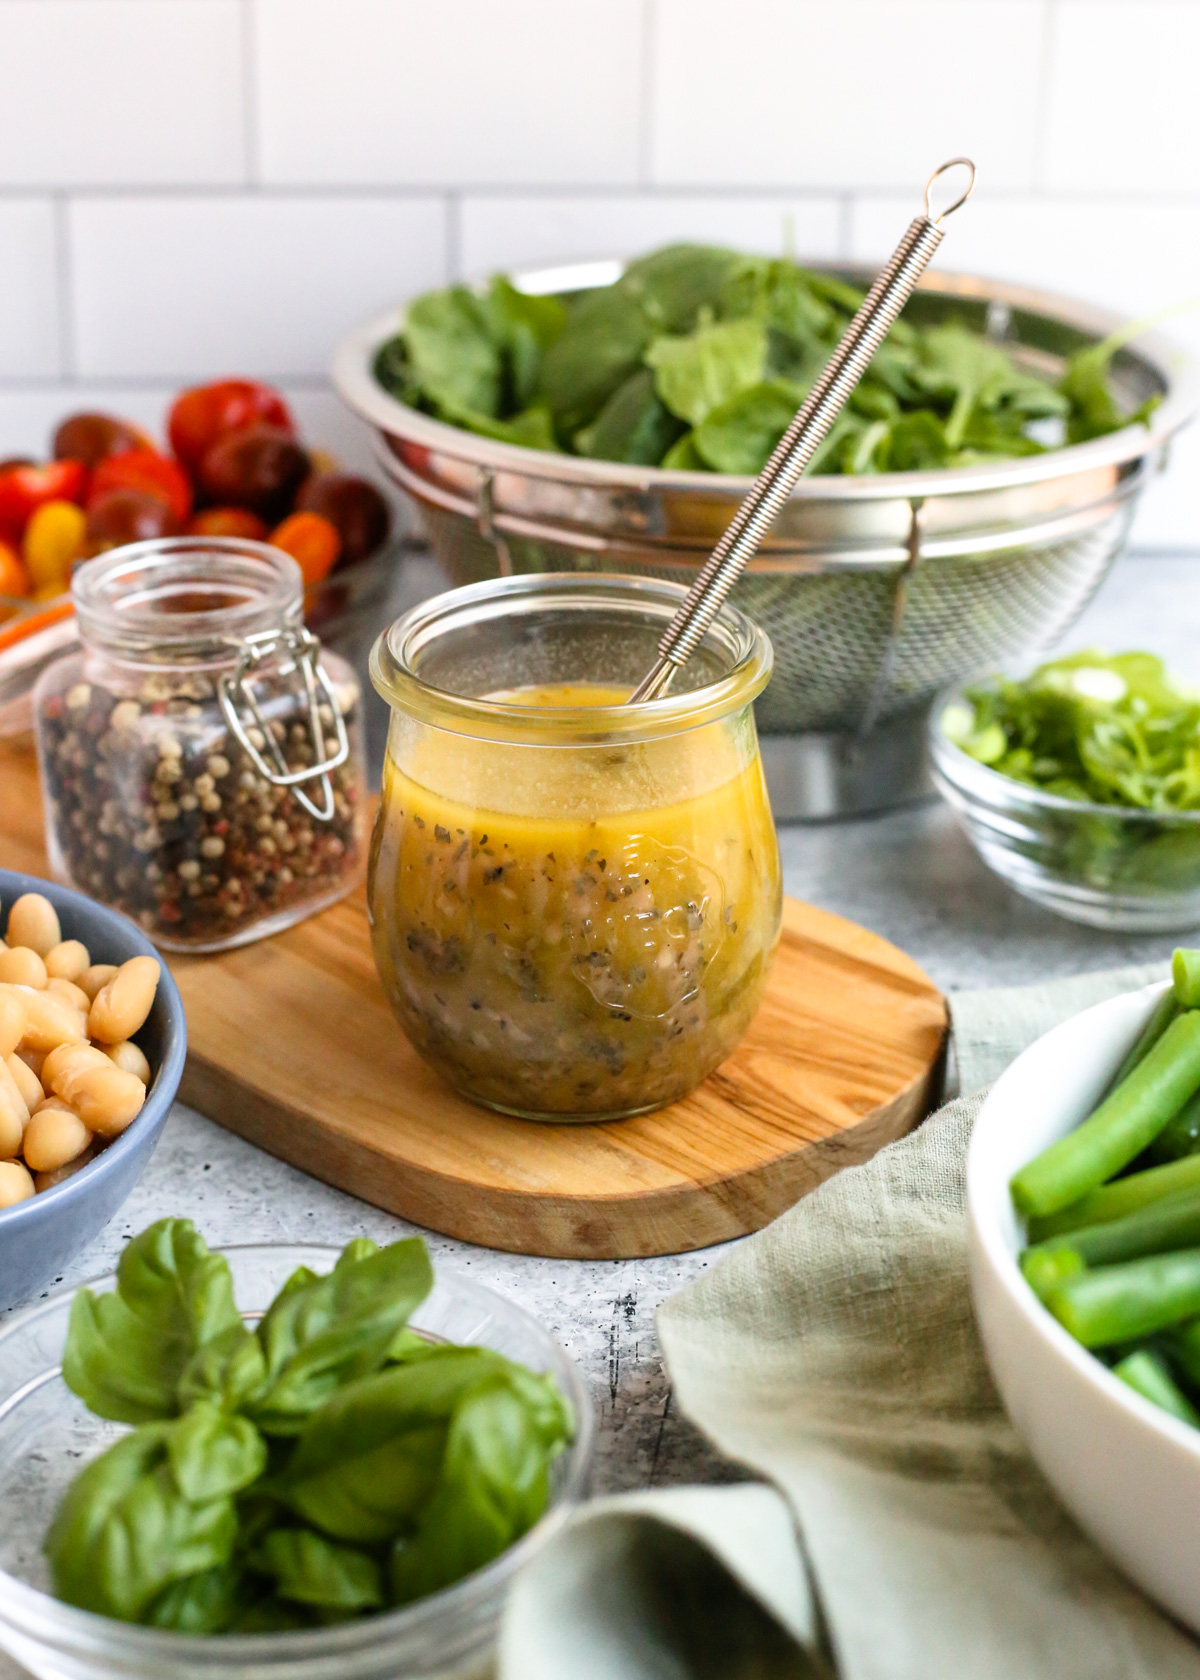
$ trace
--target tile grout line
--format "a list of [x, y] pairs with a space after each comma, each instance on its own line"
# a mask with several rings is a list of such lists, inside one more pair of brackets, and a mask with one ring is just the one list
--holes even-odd
[[654, 106], [655, 46], [657, 22], [657, 0], [642, 0], [640, 37], [641, 59], [638, 91], [637, 178], [638, 188], [643, 191], [652, 184], [653, 166], [652, 146]]
[[1053, 94], [1055, 59], [1055, 45], [1059, 12], [1058, 0], [1043, 0], [1032, 141], [1032, 168], [1031, 191], [1039, 196], [1045, 195], [1047, 172], [1047, 152], [1050, 108]]
[[63, 379], [74, 383], [77, 377], [78, 362], [74, 313], [74, 256], [70, 231], [69, 201], [66, 194], [57, 193], [53, 201], [57, 318], [59, 342], [59, 360]]
[[247, 188], [258, 188], [262, 177], [261, 142], [258, 102], [255, 0], [240, 0], [240, 32], [242, 63], [242, 96], [243, 154]]

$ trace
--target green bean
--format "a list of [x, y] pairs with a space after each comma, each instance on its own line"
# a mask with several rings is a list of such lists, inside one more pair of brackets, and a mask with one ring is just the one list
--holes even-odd
[[1172, 1358], [1192, 1383], [1200, 1384], [1200, 1318], [1180, 1325], [1167, 1334], [1165, 1344]]
[[1044, 1216], [1066, 1207], [1116, 1174], [1146, 1148], [1200, 1086], [1200, 1011], [1188, 1011], [1176, 1018], [1138, 1066], [1083, 1123], [1026, 1164], [1011, 1180], [1011, 1194], [1019, 1213]]
[[1122, 1083], [1158, 1041], [1179, 1012], [1181, 1007], [1176, 992], [1169, 987], [1161, 996], [1135, 1042], [1118, 1069], [1109, 1088], [1113, 1090]]
[[1146, 1399], [1181, 1421], [1200, 1427], [1200, 1414], [1175, 1381], [1164, 1359], [1150, 1349], [1139, 1349], [1113, 1366], [1113, 1374]]
[[1022, 1253], [1019, 1263], [1024, 1276], [1038, 1298], [1044, 1302], [1061, 1281], [1085, 1270], [1085, 1260], [1064, 1240], [1028, 1248]]
[[1146, 1157], [1157, 1165], [1184, 1158], [1200, 1150], [1200, 1092], [1197, 1092], [1180, 1110], [1149, 1147]]
[[1121, 1218], [1166, 1196], [1200, 1186], [1200, 1154], [1136, 1173], [1099, 1188], [1054, 1214], [1028, 1221], [1028, 1235], [1034, 1243], [1084, 1227], [1104, 1223]]
[[[1021, 1269], [1037, 1292], [1042, 1293], [1034, 1279], [1045, 1279], [1048, 1290], [1055, 1276], [1063, 1277], [1085, 1268], [1200, 1246], [1200, 1189], [1191, 1189], [1157, 1201], [1118, 1220], [1088, 1226], [1026, 1249], [1021, 1257]], [[1055, 1256], [1074, 1256], [1077, 1263], [1061, 1258]]]
[[1081, 1272], [1060, 1282], [1050, 1293], [1045, 1305], [1083, 1346], [1091, 1348], [1133, 1341], [1200, 1314], [1200, 1249], [1190, 1249]]
[[1172, 979], [1173, 991], [1180, 1008], [1187, 1009], [1200, 1007], [1200, 950], [1177, 948], [1172, 956]]

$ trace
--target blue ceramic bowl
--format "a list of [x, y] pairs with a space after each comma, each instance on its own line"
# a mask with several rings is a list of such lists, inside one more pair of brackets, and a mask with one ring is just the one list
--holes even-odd
[[[150, 1016], [137, 1037], [151, 1064], [152, 1076], [145, 1104], [133, 1124], [93, 1161], [59, 1185], [0, 1212], [0, 1311], [28, 1300], [98, 1234], [125, 1201], [152, 1154], [180, 1084], [186, 1053], [186, 1027], [182, 1000], [165, 963]], [[64, 936], [85, 942], [94, 961], [118, 964], [135, 955], [161, 956], [137, 926], [124, 916], [58, 884], [0, 868], [0, 928], [14, 900], [27, 891], [42, 892], [56, 907]]]

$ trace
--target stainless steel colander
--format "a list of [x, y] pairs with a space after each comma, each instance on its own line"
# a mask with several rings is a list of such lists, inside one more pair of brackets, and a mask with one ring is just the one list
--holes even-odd
[[[1040, 456], [952, 470], [857, 477], [802, 478], [730, 598], [766, 630], [775, 647], [775, 676], [756, 708], [778, 816], [825, 816], [894, 804], [920, 790], [923, 718], [937, 690], [975, 670], [1035, 652], [1060, 638], [1086, 604], [1125, 542], [1137, 497], [1164, 460], [1167, 443], [1200, 405], [1200, 378], [1195, 361], [1168, 340], [1148, 334], [1115, 356], [1111, 377], [1131, 410], [1154, 393], [1162, 398], [1149, 424]], [[460, 431], [399, 403], [376, 384], [371, 369], [377, 346], [403, 326], [399, 309], [348, 337], [337, 353], [333, 377], [344, 399], [377, 428], [383, 468], [422, 508], [436, 553], [456, 583], [504, 571], [572, 570], [632, 571], [691, 582], [753, 482], [748, 478], [628, 466], [515, 448]], [[1119, 318], [1067, 299], [969, 276], [935, 273], [923, 277], [906, 313], [916, 321], [959, 318], [1006, 346], [1023, 366], [1053, 378], [1068, 354], [1114, 329]], [[610, 261], [519, 275], [516, 284], [533, 293], [580, 291], [615, 280], [622, 265]], [[840, 268], [834, 271], [857, 284], [869, 284], [871, 271]]]

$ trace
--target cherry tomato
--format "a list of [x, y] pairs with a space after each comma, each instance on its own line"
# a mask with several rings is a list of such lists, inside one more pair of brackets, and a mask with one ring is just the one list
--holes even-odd
[[309, 472], [308, 456], [287, 432], [275, 427], [255, 426], [220, 437], [207, 451], [198, 470], [198, 484], [209, 502], [248, 508], [273, 523], [292, 510], [297, 491]]
[[192, 487], [189, 479], [178, 463], [150, 449], [140, 449], [103, 459], [93, 474], [91, 501], [114, 489], [135, 489], [161, 498], [180, 524], [187, 520], [192, 508]]
[[181, 523], [161, 496], [132, 488], [114, 488], [88, 505], [85, 553], [89, 558], [116, 546], [179, 533]]
[[30, 593], [30, 580], [15, 550], [6, 543], [0, 541], [0, 596], [23, 597]]
[[22, 540], [22, 558], [35, 590], [53, 586], [60, 591], [67, 587], [72, 567], [85, 551], [87, 520], [83, 510], [75, 503], [59, 500], [44, 504], [35, 511], [28, 522]]
[[229, 379], [183, 391], [173, 404], [168, 417], [168, 434], [174, 454], [190, 469], [195, 470], [215, 441], [226, 434], [260, 424], [270, 425], [291, 436], [296, 432], [292, 417], [281, 395], [268, 386], [244, 379]]
[[218, 537], [243, 538], [256, 541], [266, 541], [268, 537], [268, 527], [264, 521], [248, 509], [229, 506], [218, 506], [205, 509], [193, 515], [185, 527], [186, 533]]
[[333, 569], [341, 549], [341, 540], [334, 525], [320, 515], [309, 512], [299, 512], [289, 516], [271, 533], [270, 542], [293, 557], [299, 565], [306, 585], [318, 583]]
[[313, 475], [302, 485], [297, 501], [297, 509], [320, 514], [337, 528], [342, 544], [339, 566], [344, 567], [354, 565], [379, 549], [388, 537], [391, 522], [389, 506], [377, 489], [365, 479], [342, 473], [319, 473]]
[[73, 459], [82, 461], [93, 469], [102, 461], [112, 456], [154, 447], [149, 437], [127, 421], [101, 413], [82, 412], [70, 416], [60, 423], [53, 436], [52, 449], [55, 459]]
[[88, 469], [80, 460], [61, 460], [38, 466], [11, 466], [0, 473], [0, 539], [17, 543], [32, 512], [44, 503], [53, 500], [63, 500], [81, 503], [84, 499], [88, 483]]

